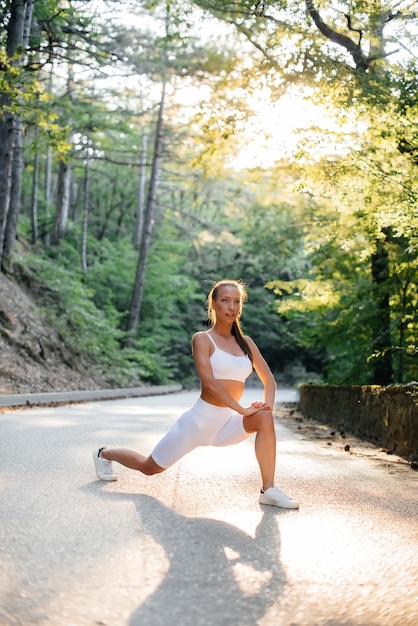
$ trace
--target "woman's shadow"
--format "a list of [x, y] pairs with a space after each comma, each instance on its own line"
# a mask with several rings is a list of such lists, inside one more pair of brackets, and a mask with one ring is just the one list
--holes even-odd
[[280, 542], [277, 516], [281, 511], [265, 506], [261, 520], [257, 527], [255, 537], [250, 536], [235, 526], [213, 519], [184, 517], [153, 497], [140, 494], [115, 494], [102, 491], [101, 496], [133, 501], [141, 520], [141, 526], [164, 550], [169, 563], [168, 571], [160, 585], [132, 615], [130, 622], [131, 626], [254, 626], [278, 600], [286, 580], [280, 561]]

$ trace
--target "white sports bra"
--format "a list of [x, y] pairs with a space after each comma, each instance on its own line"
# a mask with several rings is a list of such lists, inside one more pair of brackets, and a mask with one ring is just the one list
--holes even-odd
[[252, 373], [253, 367], [250, 359], [248, 355], [236, 356], [229, 353], [218, 348], [214, 340], [209, 333], [206, 333], [216, 349], [210, 357], [210, 361], [215, 379], [228, 380], [232, 380], [241, 382], [245, 382], [246, 378]]

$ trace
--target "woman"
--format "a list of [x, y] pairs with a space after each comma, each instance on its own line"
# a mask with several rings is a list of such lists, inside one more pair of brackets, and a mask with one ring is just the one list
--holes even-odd
[[[214, 285], [208, 297], [208, 314], [212, 327], [207, 331], [198, 332], [193, 336], [192, 343], [195, 366], [201, 382], [201, 394], [194, 406], [181, 416], [170, 430], [147, 457], [128, 449], [100, 448], [93, 453], [97, 476], [102, 480], [109, 481], [116, 480], [112, 467], [112, 460], [148, 475], [154, 475], [162, 472], [196, 447], [206, 445], [225, 446], [241, 442], [255, 432], [255, 453], [260, 469], [262, 484], [259, 502], [284, 508], [298, 508], [298, 504], [274, 485], [276, 450], [276, 441], [272, 410], [274, 406], [276, 386], [272, 372], [252, 339], [242, 333], [239, 321], [247, 294], [243, 282], [223, 279]], [[244, 407], [239, 403], [244, 390], [245, 381], [254, 368], [264, 387], [264, 401], [253, 402], [250, 406]]]

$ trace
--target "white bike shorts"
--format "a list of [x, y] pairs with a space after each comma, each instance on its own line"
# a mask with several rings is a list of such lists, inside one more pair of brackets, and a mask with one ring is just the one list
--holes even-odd
[[221, 407], [210, 404], [199, 398], [191, 409], [185, 412], [176, 422], [170, 430], [160, 441], [151, 453], [153, 460], [161, 467], [167, 469], [188, 453], [200, 446], [226, 446], [236, 444], [248, 438], [251, 434], [246, 431], [243, 424], [243, 415], [232, 411], [229, 407]]

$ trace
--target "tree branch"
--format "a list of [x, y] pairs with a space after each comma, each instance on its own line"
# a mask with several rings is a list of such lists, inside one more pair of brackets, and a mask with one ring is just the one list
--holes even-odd
[[319, 13], [316, 9], [312, 0], [305, 0], [305, 2], [308, 13], [314, 22], [321, 34], [331, 41], [345, 48], [353, 58], [357, 69], [364, 71], [368, 69], [371, 61], [364, 55], [361, 49], [360, 44], [356, 44], [351, 38], [335, 30], [323, 21]]

